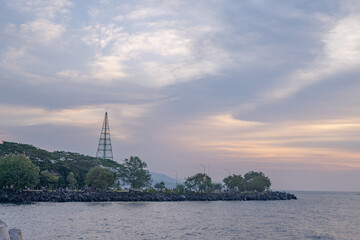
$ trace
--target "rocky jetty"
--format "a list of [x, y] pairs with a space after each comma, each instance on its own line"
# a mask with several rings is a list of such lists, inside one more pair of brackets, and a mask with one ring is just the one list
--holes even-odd
[[52, 191], [47, 192], [43, 191], [23, 191], [19, 192], [3, 190], [0, 193], [0, 203], [21, 203], [44, 202], [95, 202], [118, 201], [132, 202], [137, 201], [233, 201], [235, 200], [240, 201], [261, 200], [259, 201], [276, 200], [286, 200], [297, 199], [295, 195], [283, 192], [275, 192], [271, 191], [263, 193], [232, 193], [228, 192], [218, 193], [201, 193], [189, 192], [184, 194], [170, 193], [164, 193], [160, 192], [156, 193], [152, 193], [136, 191], [124, 192], [98, 192], [94, 191], [74, 192]]

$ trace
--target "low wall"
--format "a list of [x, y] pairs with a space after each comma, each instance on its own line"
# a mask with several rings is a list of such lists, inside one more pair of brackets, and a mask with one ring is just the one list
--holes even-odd
[[4, 190], [0, 190], [0, 203], [20, 203], [43, 202], [90, 202], [113, 201], [220, 201], [218, 200], [226, 201], [241, 200], [239, 201], [260, 200], [264, 201], [269, 200], [286, 200], [297, 199], [295, 195], [289, 193], [281, 192], [249, 193], [231, 193], [227, 192], [221, 193], [199, 193], [189, 192], [185, 194], [177, 194], [173, 193], [169, 194], [158, 192], [160, 193], [151, 193], [134, 191], [126, 192], [97, 192], [93, 191], [79, 192], [69, 192], [53, 191], [49, 192], [35, 191], [23, 191], [19, 192]]

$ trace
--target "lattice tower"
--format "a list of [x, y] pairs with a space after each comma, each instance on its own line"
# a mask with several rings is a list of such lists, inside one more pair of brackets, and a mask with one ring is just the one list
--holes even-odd
[[110, 130], [109, 125], [107, 112], [106, 111], [101, 133], [100, 138], [96, 155], [96, 157], [100, 158], [113, 160], [112, 145], [111, 146]]

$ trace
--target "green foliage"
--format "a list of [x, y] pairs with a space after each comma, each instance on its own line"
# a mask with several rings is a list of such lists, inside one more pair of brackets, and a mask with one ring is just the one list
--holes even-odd
[[24, 155], [18, 155], [10, 154], [0, 160], [0, 187], [7, 186], [13, 186], [14, 189], [20, 190], [27, 186], [28, 187], [35, 187], [39, 182], [39, 168], [32, 163], [29, 158]]
[[265, 174], [261, 172], [257, 172], [251, 171], [244, 175], [246, 188], [247, 191], [253, 191], [262, 192], [265, 190], [270, 188], [271, 184], [271, 182], [269, 178], [264, 175]]
[[58, 174], [53, 172], [49, 172], [48, 170], [43, 170], [45, 171], [41, 171], [40, 182], [41, 186], [45, 186], [49, 187], [53, 189], [57, 188], [57, 186], [59, 179], [60, 178]]
[[77, 182], [75, 176], [73, 172], [70, 172], [67, 177], [66, 179], [67, 183], [67, 186], [73, 189], [75, 189], [77, 186]]
[[76, 180], [78, 187], [84, 187], [86, 175], [93, 166], [101, 166], [120, 172], [123, 170], [123, 166], [117, 162], [107, 159], [103, 159], [87, 156], [81, 154], [61, 151], [50, 152], [35, 147], [31, 145], [8, 142], [3, 142], [0, 146], [0, 157], [13, 153], [14, 154], [23, 154], [30, 158], [33, 164], [39, 167], [41, 171], [49, 170], [49, 172], [58, 174], [59, 178], [57, 185], [60, 187], [64, 187], [68, 186], [67, 177], [72, 171]]
[[146, 193], [155, 194], [159, 192], [154, 188], [150, 187], [146, 189], [145, 191]]
[[174, 190], [175, 192], [179, 193], [183, 193], [184, 195], [185, 191], [185, 185], [183, 184], [178, 184]]
[[87, 173], [85, 183], [88, 185], [97, 189], [106, 189], [111, 186], [114, 182], [115, 181], [115, 177], [114, 173], [107, 169], [99, 167], [100, 166], [96, 166], [92, 168], [91, 168], [89, 172]]
[[154, 188], [161, 190], [165, 189], [166, 187], [164, 181], [163, 181], [156, 183], [154, 186]]
[[212, 189], [215, 191], [222, 191], [224, 187], [222, 183], [213, 183]]
[[124, 184], [129, 184], [132, 189], [139, 189], [145, 187], [150, 186], [151, 182], [151, 175], [147, 169], [147, 164], [140, 159], [141, 158], [131, 156], [129, 159], [125, 159], [124, 162], [124, 169], [120, 174], [120, 178]]
[[233, 174], [232, 176], [229, 176], [223, 179], [223, 181], [225, 185], [229, 190], [234, 191], [244, 191], [245, 189], [245, 183], [243, 177], [241, 175], [237, 175]]
[[198, 173], [193, 176], [186, 178], [185, 185], [188, 189], [203, 192], [208, 192], [212, 190], [212, 183], [211, 179], [207, 174], [203, 173]]

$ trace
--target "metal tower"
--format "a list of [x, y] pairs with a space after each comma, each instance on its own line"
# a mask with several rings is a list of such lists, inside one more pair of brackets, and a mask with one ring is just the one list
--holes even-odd
[[100, 138], [96, 155], [96, 157], [100, 158], [113, 160], [112, 148], [111, 143], [110, 135], [110, 131], [107, 113], [106, 111], [101, 133]]

